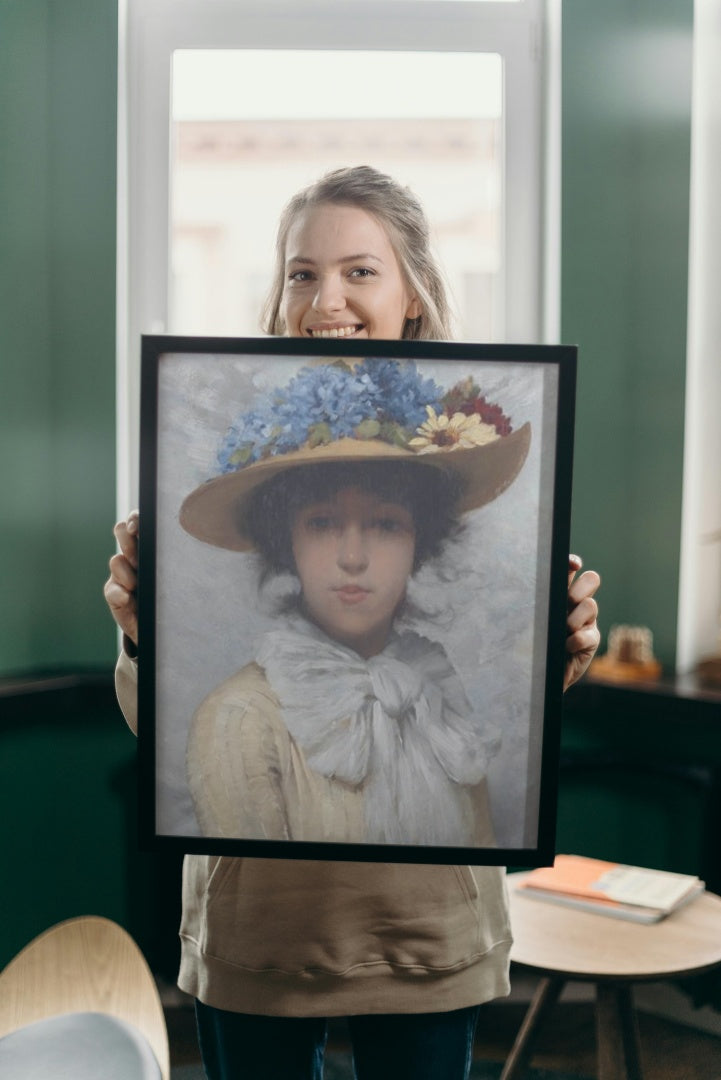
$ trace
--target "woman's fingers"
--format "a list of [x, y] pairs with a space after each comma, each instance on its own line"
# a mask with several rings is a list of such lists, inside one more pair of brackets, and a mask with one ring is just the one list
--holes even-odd
[[574, 579], [569, 571], [569, 588], [568, 592], [569, 602], [569, 612], [585, 599], [594, 596], [601, 583], [600, 575], [594, 571], [590, 570], [584, 572], [578, 577]]
[[137, 511], [133, 511], [126, 520], [116, 523], [113, 530], [117, 542], [121, 552], [133, 567], [137, 567], [138, 557], [138, 545], [139, 519]]
[[135, 593], [127, 589], [111, 576], [105, 584], [104, 589], [104, 595], [114, 620], [123, 632], [137, 645], [138, 637], [137, 606]]
[[570, 553], [568, 563], [568, 588], [570, 589], [576, 574], [583, 567], [583, 562], [580, 556]]
[[110, 575], [110, 580], [116, 582], [125, 589], [131, 592], [135, 592], [137, 588], [137, 573], [135, 567], [124, 554], [117, 554], [112, 556], [109, 561]]
[[[592, 593], [587, 593], [577, 600], [570, 598], [571, 602], [567, 617], [567, 633], [573, 633], [585, 626], [595, 624], [598, 614], [598, 605]], [[597, 589], [599, 585], [595, 585], [593, 592]]]
[[594, 596], [601, 583], [600, 576], [594, 571], [587, 571], [575, 577], [582, 566], [582, 560], [576, 556], [569, 556], [567, 633], [566, 644], [567, 658], [564, 685], [565, 690], [580, 678], [588, 668], [600, 642], [600, 633], [597, 626], [598, 606]]
[[104, 596], [114, 619], [122, 631], [137, 645], [138, 638], [137, 605], [136, 593], [137, 589], [138, 545], [139, 519], [138, 512], [133, 510], [125, 521], [118, 522], [113, 530], [120, 552], [113, 555], [109, 561], [110, 575], [104, 586]]

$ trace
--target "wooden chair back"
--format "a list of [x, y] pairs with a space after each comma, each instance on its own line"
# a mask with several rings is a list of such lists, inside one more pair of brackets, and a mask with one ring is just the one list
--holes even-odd
[[82, 916], [55, 925], [30, 942], [0, 973], [0, 1037], [36, 1021], [75, 1012], [96, 1012], [112, 1016], [131, 1024], [145, 1036], [154, 1052], [164, 1080], [169, 1080], [170, 1071], [167, 1029], [162, 1006], [155, 982], [143, 955], [129, 934], [117, 924], [105, 918], [94, 916]]

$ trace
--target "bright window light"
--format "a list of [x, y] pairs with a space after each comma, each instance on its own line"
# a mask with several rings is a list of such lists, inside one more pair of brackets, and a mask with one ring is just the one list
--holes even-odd
[[173, 62], [172, 119], [180, 121], [194, 120], [393, 117], [397, 118], [500, 117], [502, 113], [501, 57], [491, 53], [425, 53], [364, 51], [212, 50], [175, 50]]
[[170, 332], [256, 335], [263, 301], [271, 280], [275, 228], [282, 208], [293, 193], [327, 171], [346, 165], [371, 164], [411, 187], [421, 199], [430, 217], [436, 252], [446, 273], [456, 313], [458, 337], [479, 340], [499, 339], [502, 325], [503, 63], [497, 54], [375, 51], [203, 50], [176, 50], [172, 67], [172, 108]]

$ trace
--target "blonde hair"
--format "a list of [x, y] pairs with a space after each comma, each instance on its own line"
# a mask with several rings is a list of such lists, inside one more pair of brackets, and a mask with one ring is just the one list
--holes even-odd
[[299, 215], [309, 208], [328, 203], [358, 207], [373, 215], [386, 229], [405, 280], [420, 302], [422, 314], [413, 319], [406, 319], [401, 336], [405, 339], [447, 340], [452, 337], [450, 308], [442, 274], [431, 252], [428, 222], [421, 204], [411, 190], [370, 166], [355, 166], [332, 171], [294, 196], [286, 206], [280, 218], [276, 242], [276, 259], [273, 283], [263, 311], [262, 328], [268, 334], [282, 336], [286, 331], [281, 309], [285, 280], [285, 265], [287, 238], [291, 227]]

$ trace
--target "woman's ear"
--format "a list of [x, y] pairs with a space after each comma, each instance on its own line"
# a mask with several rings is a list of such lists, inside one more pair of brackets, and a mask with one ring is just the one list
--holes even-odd
[[415, 319], [421, 316], [423, 312], [422, 306], [420, 300], [414, 296], [410, 302], [405, 315], [406, 319]]

